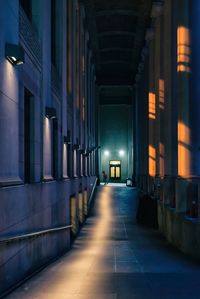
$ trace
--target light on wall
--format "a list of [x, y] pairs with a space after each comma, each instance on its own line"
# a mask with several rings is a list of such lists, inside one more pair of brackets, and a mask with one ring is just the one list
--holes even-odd
[[110, 154], [108, 150], [105, 150], [104, 153], [105, 156], [109, 156], [109, 154]]
[[19, 65], [24, 63], [24, 51], [22, 47], [18, 45], [14, 44], [6, 43], [5, 48], [5, 56], [8, 61], [13, 65]]
[[125, 153], [124, 150], [120, 150], [119, 152], [119, 156], [122, 156], [120, 157], [124, 156]]

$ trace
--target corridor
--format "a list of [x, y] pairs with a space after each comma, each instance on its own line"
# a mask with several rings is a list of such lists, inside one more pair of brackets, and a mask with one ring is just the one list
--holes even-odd
[[113, 185], [103, 186], [99, 187], [91, 212], [77, 239], [68, 253], [27, 282], [14, 292], [6, 299], [144, 299], [189, 299], [200, 299], [200, 286], [199, 282], [200, 266], [193, 262], [184, 255], [171, 247], [166, 243], [165, 239], [160, 236], [158, 232], [138, 225], [135, 220], [137, 208], [138, 196], [137, 188], [128, 188], [122, 185], [117, 186]]

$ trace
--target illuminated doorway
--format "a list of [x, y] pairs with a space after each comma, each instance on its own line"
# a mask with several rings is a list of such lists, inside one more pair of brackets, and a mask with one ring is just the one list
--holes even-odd
[[113, 160], [115, 161], [110, 161], [110, 179], [113, 180], [120, 180], [121, 178], [121, 161], [119, 161]]

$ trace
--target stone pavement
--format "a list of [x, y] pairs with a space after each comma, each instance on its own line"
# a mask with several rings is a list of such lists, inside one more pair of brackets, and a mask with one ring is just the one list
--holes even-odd
[[129, 188], [123, 186], [101, 186], [98, 191], [92, 212], [71, 250], [63, 257], [51, 265], [34, 277], [8, 296], [7, 299], [127, 299], [200, 299], [200, 265], [186, 257], [186, 256], [169, 246], [163, 238], [156, 231], [137, 225], [135, 221], [135, 217], [137, 206], [137, 190], [133, 188]]

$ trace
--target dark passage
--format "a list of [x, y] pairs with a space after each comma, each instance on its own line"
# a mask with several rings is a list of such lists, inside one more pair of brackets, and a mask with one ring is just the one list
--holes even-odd
[[14, 299], [18, 298], [22, 299], [26, 298], [51, 299], [127, 299], [185, 299], [187, 298], [194, 299], [200, 298], [200, 286], [199, 282], [200, 272], [200, 266], [196, 265], [179, 252], [168, 246], [165, 240], [155, 231], [137, 225], [135, 221], [135, 216], [137, 208], [137, 190], [132, 188], [127, 188], [122, 186], [116, 186], [100, 187], [96, 199], [92, 212], [70, 252], [19, 288], [19, 289], [6, 298]]

